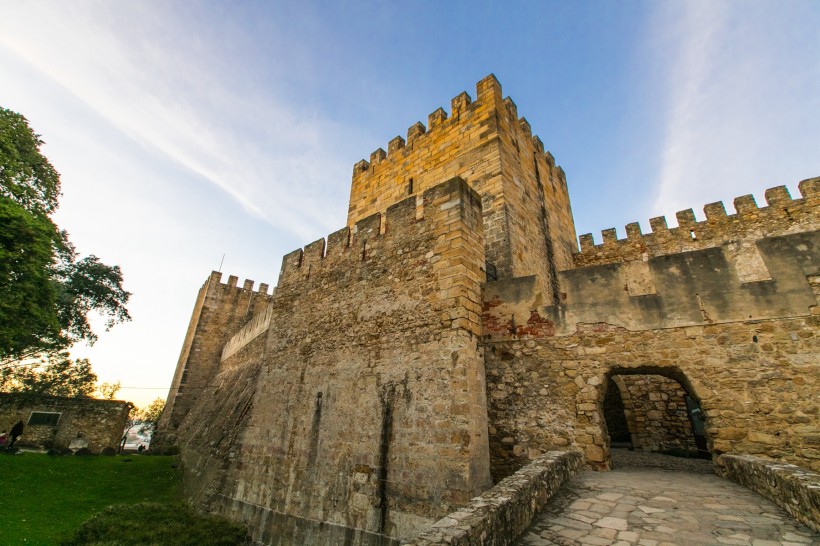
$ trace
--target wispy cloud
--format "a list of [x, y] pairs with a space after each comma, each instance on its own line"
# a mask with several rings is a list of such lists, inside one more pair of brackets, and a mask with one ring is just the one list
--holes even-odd
[[[6, 9], [7, 22], [0, 34], [0, 44], [65, 88], [137, 142], [159, 154], [167, 156], [225, 191], [252, 213], [274, 225], [304, 237], [337, 228], [345, 219], [332, 199], [340, 197], [327, 187], [345, 188], [347, 179], [335, 180], [340, 172], [348, 173], [350, 159], [331, 153], [343, 130], [329, 121], [301, 115], [273, 94], [263, 94], [245, 85], [241, 72], [233, 69], [232, 60], [216, 46], [194, 41], [179, 14], [156, 5], [112, 13], [101, 5], [86, 9], [63, 3], [28, 5], [24, 12]], [[166, 18], [174, 21], [167, 28], [157, 23]], [[231, 39], [230, 35], [221, 35], [214, 41]]]
[[[820, 109], [820, 69], [816, 47], [801, 48], [800, 40], [807, 40], [805, 24], [793, 25], [794, 19], [811, 13], [772, 3], [699, 1], [661, 4], [651, 23], [657, 31], [650, 44], [657, 49], [653, 62], [665, 78], [665, 135], [661, 152], [660, 183], [653, 209], [673, 215], [675, 211], [692, 207], [702, 217], [700, 200], [731, 200], [734, 196], [751, 192], [760, 193], [763, 188], [786, 183], [793, 187], [800, 179], [820, 173], [820, 130], [817, 126]], [[804, 170], [811, 153], [815, 155], [816, 172], [804, 172], [789, 166], [800, 164]]]

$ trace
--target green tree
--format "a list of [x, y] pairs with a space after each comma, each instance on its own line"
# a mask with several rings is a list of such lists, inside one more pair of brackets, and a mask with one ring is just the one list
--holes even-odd
[[117, 394], [121, 388], [121, 381], [117, 381], [113, 383], [108, 383], [106, 382], [99, 385], [97, 389], [99, 393], [99, 398], [107, 400], [114, 400]]
[[161, 398], [157, 398], [149, 404], [145, 409], [140, 412], [141, 420], [143, 424], [153, 430], [161, 415], [165, 405], [165, 401]]
[[131, 430], [137, 427], [140, 434], [153, 434], [157, 423], [163, 410], [166, 402], [161, 398], [157, 398], [145, 408], [141, 410], [136, 407], [133, 408], [125, 427], [119, 448], [120, 452], [123, 449], [127, 441], [128, 435]]
[[14, 392], [27, 394], [69, 397], [91, 397], [97, 388], [97, 376], [92, 370], [90, 362], [86, 359], [80, 359], [72, 360], [66, 352], [50, 355], [45, 359], [23, 365], [10, 366], [0, 369], [0, 390], [7, 392]]
[[122, 274], [119, 267], [106, 265], [95, 256], [79, 257], [66, 232], [59, 229], [50, 218], [58, 206], [60, 191], [59, 174], [39, 150], [43, 141], [33, 132], [24, 116], [0, 107], [0, 368], [17, 365], [22, 361], [41, 355], [56, 354], [79, 341], [94, 342], [97, 338], [88, 321], [89, 313], [94, 312], [105, 318], [106, 329], [130, 319], [126, 306], [130, 295], [122, 286]]

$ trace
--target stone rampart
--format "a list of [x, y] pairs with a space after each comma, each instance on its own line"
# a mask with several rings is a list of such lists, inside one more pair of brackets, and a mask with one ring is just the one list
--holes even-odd
[[580, 324], [573, 335], [484, 341], [493, 478], [500, 479], [547, 451], [575, 446], [584, 449], [588, 461], [599, 468], [609, 468], [608, 437], [601, 410], [605, 384], [612, 375], [660, 375], [677, 381], [700, 405], [703, 413], [708, 450], [714, 454], [730, 453], [766, 456], [820, 471], [816, 394], [820, 389], [820, 377], [816, 355], [820, 353], [819, 316], [810, 316], [787, 319], [757, 320], [677, 328], [632, 331], [603, 324]]
[[232, 337], [228, 340], [223, 349], [221, 355], [220, 362], [223, 362], [256, 338], [266, 332], [270, 324], [271, 312], [270, 308], [264, 308], [261, 312], [255, 315]]
[[742, 282], [764, 280], [768, 278], [753, 245], [749, 241], [801, 231], [820, 230], [820, 218], [816, 213], [820, 200], [820, 177], [804, 180], [798, 184], [802, 198], [792, 199], [786, 187], [780, 186], [765, 190], [767, 206], [759, 208], [751, 194], [734, 199], [735, 214], [728, 215], [722, 201], [704, 206], [706, 221], [696, 221], [692, 208], [676, 213], [678, 227], [669, 228], [665, 216], [650, 219], [651, 233], [643, 234], [637, 222], [626, 226], [626, 239], [618, 239], [614, 228], [602, 231], [602, 244], [595, 245], [591, 234], [580, 235], [581, 251], [573, 256], [575, 267], [582, 267], [644, 260], [648, 258], [728, 245], [734, 254]]
[[415, 197], [392, 206], [385, 215], [368, 218], [284, 257], [279, 283], [270, 302], [270, 328], [223, 361], [217, 374], [179, 432], [188, 493], [198, 505], [247, 522], [256, 540], [271, 544], [331, 544], [342, 532], [355, 544], [367, 544], [376, 537], [407, 538], [490, 486], [484, 371], [478, 345], [480, 334], [480, 287], [484, 257], [480, 199], [463, 180], [455, 179], [424, 191], [421, 210], [417, 210]]
[[483, 308], [484, 336], [495, 340], [525, 336], [568, 335], [575, 331], [578, 325], [599, 323], [634, 330], [680, 327], [737, 321], [808, 315], [818, 310], [817, 282], [813, 280], [820, 267], [820, 231], [811, 231], [763, 238], [752, 243], [760, 257], [768, 279], [744, 283], [739, 263], [724, 246], [653, 257], [641, 262], [603, 264], [559, 272], [562, 296], [560, 305], [542, 305], [546, 299], [540, 291], [537, 279], [527, 277], [489, 283], [485, 287]]
[[174, 443], [177, 429], [218, 371], [225, 343], [254, 316], [259, 315], [270, 300], [267, 284], [261, 283], [255, 292], [253, 280], [245, 280], [241, 287], [237, 286], [238, 280], [237, 276], [229, 276], [227, 283], [221, 283], [222, 273], [213, 271], [200, 290], [182, 348], [165, 407], [161, 416], [152, 444], [158, 450]]
[[408, 546], [502, 546], [510, 544], [528, 528], [533, 518], [540, 510], [558, 491], [565, 482], [577, 474], [583, 466], [583, 455], [574, 451], [555, 451], [544, 454], [471, 501], [468, 505], [434, 523], [431, 528], [413, 539], [402, 543]]
[[820, 531], [820, 474], [808, 471], [798, 466], [751, 456], [722, 455], [716, 459], [716, 470], [718, 474], [750, 489], [762, 495], [784, 509], [795, 518], [816, 531]]

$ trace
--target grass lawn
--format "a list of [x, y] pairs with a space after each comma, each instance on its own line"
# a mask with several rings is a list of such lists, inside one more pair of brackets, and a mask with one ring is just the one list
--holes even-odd
[[167, 456], [119, 456], [113, 457], [95, 456], [83, 457], [73, 456], [53, 457], [42, 454], [20, 453], [15, 455], [0, 454], [0, 541], [4, 546], [21, 544], [56, 545], [71, 538], [84, 521], [112, 504], [131, 504], [143, 502], [167, 503], [181, 501], [181, 478], [174, 468], [178, 458]]

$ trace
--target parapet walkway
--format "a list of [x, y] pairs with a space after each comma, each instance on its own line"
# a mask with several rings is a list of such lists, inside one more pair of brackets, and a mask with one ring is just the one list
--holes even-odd
[[515, 544], [519, 546], [584, 545], [639, 545], [643, 546], [736, 545], [764, 546], [820, 544], [820, 535], [794, 520], [783, 510], [752, 491], [714, 475], [710, 461], [695, 460], [613, 450], [614, 471], [608, 472], [585, 472], [566, 483], [560, 492], [536, 517], [530, 527]]

